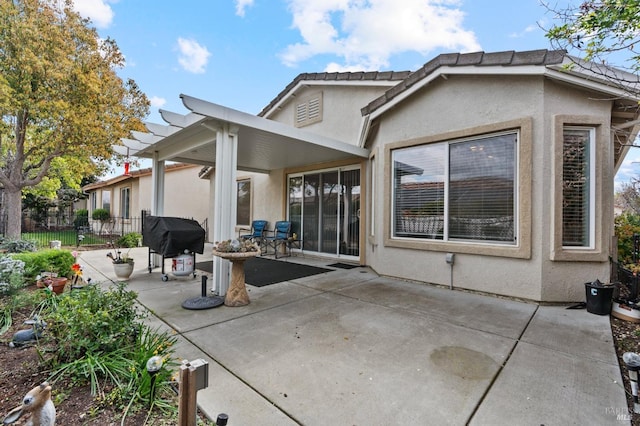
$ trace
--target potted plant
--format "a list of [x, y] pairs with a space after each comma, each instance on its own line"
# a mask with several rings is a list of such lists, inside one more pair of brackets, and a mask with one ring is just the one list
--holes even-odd
[[52, 249], [48, 249], [35, 252], [12, 253], [11, 256], [14, 260], [21, 260], [24, 264], [24, 275], [26, 280], [34, 280], [37, 286], [41, 288], [47, 288], [58, 294], [64, 290], [72, 271], [71, 267], [75, 260], [74, 256], [68, 250]]
[[127, 280], [131, 275], [133, 271], [134, 265], [134, 259], [128, 255], [128, 252], [124, 254], [122, 252], [119, 248], [114, 248], [112, 252], [107, 253], [107, 257], [111, 258], [116, 277], [121, 280]]
[[39, 288], [46, 288], [56, 294], [60, 294], [64, 292], [65, 289], [68, 282], [68, 277], [58, 277], [56, 273], [44, 272], [38, 279], [36, 283]]

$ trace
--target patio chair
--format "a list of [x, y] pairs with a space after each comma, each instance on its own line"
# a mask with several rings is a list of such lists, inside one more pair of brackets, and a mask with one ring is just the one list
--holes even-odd
[[291, 229], [291, 221], [277, 221], [273, 231], [267, 231], [268, 233], [262, 240], [263, 254], [267, 254], [268, 248], [273, 248], [275, 257], [277, 260], [278, 256], [278, 248], [281, 246], [285, 247], [285, 251], [289, 240]]
[[[263, 220], [253, 220], [250, 228], [240, 228], [238, 238], [242, 240], [243, 239], [249, 239], [255, 242], [260, 243], [263, 237], [267, 227], [269, 221]], [[251, 232], [243, 234], [241, 233], [247, 231]]]

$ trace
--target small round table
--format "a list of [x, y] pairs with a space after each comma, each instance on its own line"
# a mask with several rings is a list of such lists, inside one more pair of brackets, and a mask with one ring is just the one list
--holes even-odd
[[258, 256], [260, 253], [259, 251], [253, 252], [219, 252], [213, 249], [213, 255], [232, 262], [231, 276], [229, 289], [227, 291], [224, 303], [226, 306], [235, 307], [244, 306], [250, 303], [248, 294], [246, 288], [244, 266], [244, 262], [250, 258]]

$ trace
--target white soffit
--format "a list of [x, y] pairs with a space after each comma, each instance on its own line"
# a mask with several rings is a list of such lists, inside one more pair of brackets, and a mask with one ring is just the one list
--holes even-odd
[[215, 165], [217, 130], [226, 127], [233, 134], [237, 135], [238, 146], [237, 161], [238, 170], [262, 172], [267, 173], [272, 170], [302, 166], [356, 157], [368, 158], [369, 150], [360, 147], [295, 128], [285, 124], [246, 113], [185, 95], [181, 95], [183, 103], [192, 113], [185, 115], [165, 112], [161, 113], [165, 120], [169, 119], [172, 126], [183, 128], [170, 134], [159, 141], [139, 151], [136, 156], [152, 158], [155, 152], [160, 160], [175, 161], [211, 166]]

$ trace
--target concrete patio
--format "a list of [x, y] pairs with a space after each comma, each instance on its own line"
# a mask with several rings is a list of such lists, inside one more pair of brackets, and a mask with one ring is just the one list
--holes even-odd
[[[163, 283], [159, 268], [147, 273], [147, 248], [130, 250], [137, 263], [128, 287], [138, 293], [138, 301], [152, 312], [151, 324], [175, 330], [180, 340], [175, 354], [186, 360], [203, 359], [209, 363], [209, 387], [198, 392], [198, 405], [214, 421], [219, 413], [229, 414], [229, 425], [425, 425], [429, 424], [474, 425], [540, 425], [629, 424], [627, 405], [609, 323], [609, 317], [591, 314], [584, 310], [567, 310], [565, 306], [543, 306], [380, 277], [368, 268], [338, 269], [323, 274], [261, 287], [248, 286], [251, 304], [241, 307], [219, 307], [201, 311], [182, 309], [182, 301], [201, 295], [201, 276], [173, 277]], [[80, 257], [86, 276], [103, 283], [116, 279], [105, 250], [83, 251]], [[325, 267], [333, 261], [306, 257], [291, 257], [282, 262], [298, 262]], [[209, 245], [197, 261], [212, 259]]]

